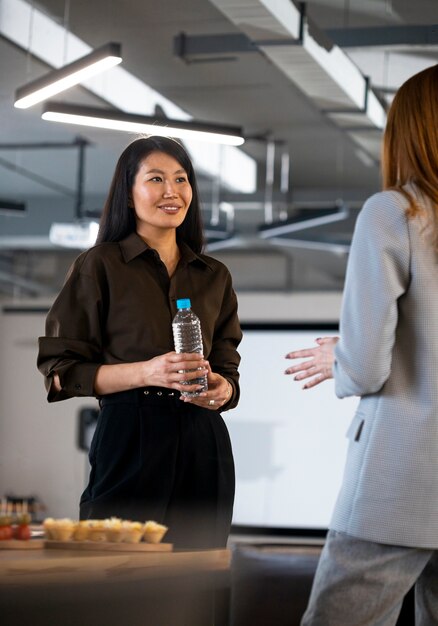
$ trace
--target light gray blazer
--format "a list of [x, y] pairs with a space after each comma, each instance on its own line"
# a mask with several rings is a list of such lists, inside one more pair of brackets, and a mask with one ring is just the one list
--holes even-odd
[[348, 264], [341, 319], [340, 340], [336, 347], [334, 373], [336, 394], [340, 397], [355, 395], [362, 397], [347, 435], [350, 440], [343, 482], [330, 527], [360, 538], [389, 544], [438, 549], [438, 260], [431, 244], [429, 222], [431, 207], [413, 187], [408, 186], [425, 208], [425, 216], [407, 219], [405, 212], [408, 203], [401, 194], [391, 191], [376, 194], [365, 203], [357, 221]]

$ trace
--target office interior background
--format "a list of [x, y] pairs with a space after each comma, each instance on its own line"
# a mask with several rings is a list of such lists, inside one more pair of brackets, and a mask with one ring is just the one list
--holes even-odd
[[[44, 318], [74, 258], [91, 243], [118, 155], [137, 134], [43, 121], [41, 103], [25, 110], [13, 107], [18, 88], [112, 41], [120, 44], [123, 64], [56, 96], [56, 102], [156, 117], [239, 127], [246, 142], [238, 147], [183, 139], [198, 174], [207, 238], [206, 252], [222, 260], [232, 272], [242, 323], [249, 326], [242, 365], [242, 407], [226, 416], [233, 439], [239, 483], [236, 504], [237, 523], [263, 526], [324, 528], [331, 504], [331, 491], [322, 510], [304, 510], [308, 493], [319, 503], [328, 490], [320, 485], [328, 467], [335, 468], [329, 484], [334, 491], [342, 469], [343, 433], [354, 408], [325, 391], [303, 392], [283, 375], [285, 353], [323, 331], [333, 333], [339, 316], [345, 271], [355, 220], [365, 198], [381, 189], [380, 150], [386, 110], [398, 87], [413, 74], [438, 62], [438, 5], [436, 0], [315, 0], [295, 4], [287, 0], [164, 0], [160, 2], [128, 0], [0, 0], [0, 340], [0, 496], [36, 497], [44, 515], [77, 517], [77, 503], [88, 473], [86, 452], [78, 446], [80, 410], [96, 408], [94, 399], [76, 399], [48, 405], [41, 376], [36, 369], [37, 337], [44, 333]], [[311, 480], [289, 509], [278, 508], [297, 468], [287, 465], [290, 458], [310, 464], [301, 474]], [[256, 413], [249, 400], [256, 395], [270, 399], [270, 412]], [[330, 436], [334, 447], [322, 446]]]

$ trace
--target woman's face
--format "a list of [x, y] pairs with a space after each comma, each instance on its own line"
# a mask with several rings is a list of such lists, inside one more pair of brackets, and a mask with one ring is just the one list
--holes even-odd
[[178, 161], [168, 154], [161, 152], [151, 152], [140, 164], [132, 189], [132, 201], [136, 216], [137, 232], [146, 237], [157, 235], [163, 230], [175, 229], [184, 221], [192, 199], [192, 189], [186, 172]]

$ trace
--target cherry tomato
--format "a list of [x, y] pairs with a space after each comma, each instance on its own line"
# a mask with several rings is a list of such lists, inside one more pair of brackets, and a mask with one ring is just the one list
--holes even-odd
[[15, 529], [14, 537], [18, 540], [28, 540], [31, 538], [31, 534], [29, 526], [26, 524], [19, 524]]
[[11, 526], [9, 525], [3, 525], [1, 526], [0, 527], [0, 540], [7, 540], [12, 539], [13, 535], [13, 531]]

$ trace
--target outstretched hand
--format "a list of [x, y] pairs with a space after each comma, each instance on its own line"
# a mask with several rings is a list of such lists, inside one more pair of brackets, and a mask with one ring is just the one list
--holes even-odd
[[290, 359], [308, 359], [286, 369], [285, 374], [290, 375], [294, 375], [294, 380], [298, 381], [309, 379], [303, 386], [303, 389], [309, 389], [319, 384], [328, 379], [333, 378], [334, 348], [340, 337], [325, 337], [316, 339], [317, 347], [295, 351], [288, 353], [285, 358]]

